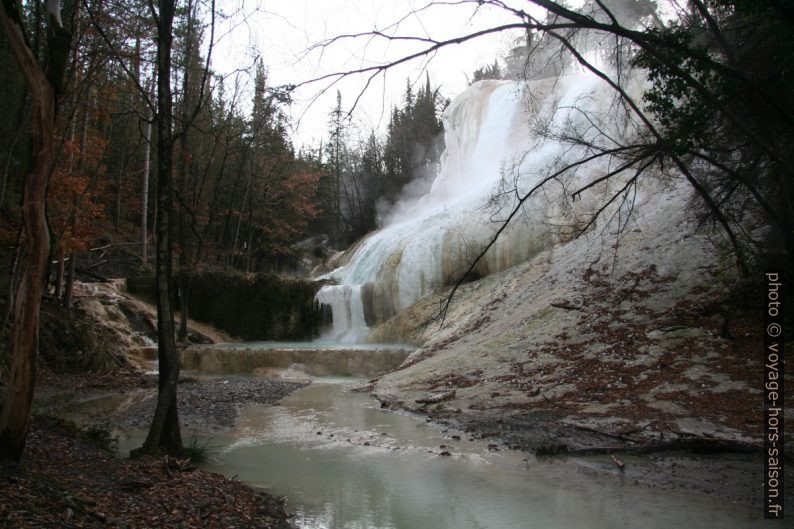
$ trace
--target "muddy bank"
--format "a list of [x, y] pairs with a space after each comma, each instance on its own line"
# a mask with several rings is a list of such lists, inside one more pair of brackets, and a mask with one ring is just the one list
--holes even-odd
[[[672, 310], [650, 315], [647, 319], [633, 322], [603, 304], [551, 307], [522, 325], [527, 329], [553, 327], [571, 313], [573, 322], [590, 331], [575, 337], [558, 329], [554, 341], [505, 345], [501, 337], [483, 335], [478, 327], [458, 338], [469, 347], [466, 356], [457, 338], [446, 343], [435, 342], [408, 360], [401, 369], [376, 380], [370, 388], [384, 407], [421, 414], [432, 420], [466, 432], [470, 437], [488, 440], [495, 450], [521, 450], [574, 461], [588, 470], [613, 474], [616, 479], [641, 485], [709, 495], [761, 509], [762, 485], [761, 399], [755, 381], [761, 361], [755, 318], [739, 319], [731, 324], [732, 339], [722, 338], [711, 304], [676, 304]], [[492, 343], [487, 353], [479, 341]], [[625, 466], [620, 469], [612, 454]]]
[[[498, 416], [466, 413], [459, 409], [445, 409], [441, 406], [422, 409], [380, 399], [383, 407], [419, 414], [429, 421], [463, 432], [461, 436], [468, 439], [486, 441], [491, 451], [523, 451], [532, 453], [547, 462], [555, 461], [573, 463], [583, 471], [611, 475], [621, 483], [708, 495], [760, 509], [762, 493], [761, 468], [764, 453], [757, 446], [691, 437], [665, 440], [655, 443], [639, 440], [631, 435], [620, 435], [565, 423], [563, 415], [550, 411], [515, 414], [508, 418]], [[794, 496], [787, 491], [786, 501], [788, 506]], [[787, 477], [791, 480], [792, 472], [787, 470]]]

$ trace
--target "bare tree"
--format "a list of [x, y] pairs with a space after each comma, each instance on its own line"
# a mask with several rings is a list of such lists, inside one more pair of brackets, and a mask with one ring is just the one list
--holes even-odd
[[[144, 152], [144, 160], [141, 178], [142, 191], [141, 196], [141, 260], [144, 267], [148, 267], [148, 219], [149, 187], [150, 170], [152, 123], [154, 116], [149, 115], [145, 125], [144, 136], [145, 141]], [[153, 72], [149, 87], [150, 99], [154, 99], [154, 82], [155, 76]]]
[[32, 138], [35, 157], [33, 169], [25, 176], [22, 212], [25, 232], [25, 250], [22, 262], [23, 270], [14, 301], [14, 327], [12, 337], [12, 363], [10, 377], [0, 418], [0, 459], [19, 461], [23, 452], [29, 424], [34, 387], [36, 357], [38, 350], [40, 304], [44, 287], [44, 273], [50, 250], [50, 235], [45, 216], [45, 203], [46, 187], [54, 162], [56, 99], [60, 89], [72, 36], [63, 27], [60, 12], [60, 0], [48, 0], [46, 7], [49, 58], [46, 72], [40, 65], [27, 37], [18, 1], [4, 0], [0, 9], [0, 18], [13, 54], [26, 80], [32, 99]]
[[173, 238], [172, 219], [174, 192], [172, 179], [174, 142], [173, 131], [173, 101], [171, 89], [171, 51], [176, 0], [159, 0], [157, 13], [152, 6], [152, 14], [157, 27], [157, 180], [156, 267], [159, 380], [156, 410], [146, 439], [139, 452], [156, 452], [163, 449], [170, 453], [182, 452], [182, 442], [177, 409], [177, 387], [180, 370], [179, 358], [175, 343], [173, 311], [171, 304], [173, 289]]
[[157, 97], [153, 102], [135, 73], [127, 64], [104, 29], [103, 24], [89, 6], [87, 0], [83, 1], [92, 24], [110, 50], [111, 54], [130, 80], [153, 115], [153, 122], [157, 130], [157, 153], [155, 225], [155, 267], [157, 299], [157, 326], [159, 373], [158, 400], [150, 428], [143, 446], [133, 451], [133, 455], [164, 451], [174, 454], [181, 453], [183, 448], [177, 410], [177, 387], [180, 374], [179, 354], [176, 348], [175, 329], [172, 302], [175, 287], [173, 267], [174, 243], [174, 206], [178, 198], [175, 192], [173, 178], [175, 144], [193, 123], [206, 102], [206, 90], [214, 42], [215, 16], [215, 0], [209, 1], [211, 35], [195, 105], [191, 110], [180, 115], [179, 127], [174, 127], [174, 106], [172, 90], [172, 49], [177, 0], [149, 1], [148, 8], [156, 29], [156, 69]]

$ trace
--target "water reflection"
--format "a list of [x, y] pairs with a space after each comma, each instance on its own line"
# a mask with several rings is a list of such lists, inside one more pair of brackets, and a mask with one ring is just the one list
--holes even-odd
[[[489, 452], [483, 443], [451, 438], [455, 432], [445, 432], [412, 416], [381, 410], [369, 396], [352, 392], [344, 384], [315, 383], [285, 399], [279, 407], [247, 407], [236, 430], [211, 441], [221, 447], [220, 460], [207, 468], [234, 477], [288, 498], [288, 508], [296, 514], [296, 522], [304, 529], [458, 529], [579, 528], [598, 529], [645, 528], [783, 527], [760, 519], [757, 512], [710, 498], [622, 484], [618, 477], [589, 475], [574, 463], [545, 464], [523, 454], [510, 452]], [[450, 451], [451, 457], [439, 456], [441, 451]]]

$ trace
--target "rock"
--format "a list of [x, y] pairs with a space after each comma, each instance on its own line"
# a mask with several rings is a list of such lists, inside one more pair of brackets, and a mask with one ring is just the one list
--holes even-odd
[[444, 392], [421, 398], [415, 400], [416, 403], [421, 404], [433, 404], [442, 402], [454, 398], [456, 394], [456, 390], [452, 390]]

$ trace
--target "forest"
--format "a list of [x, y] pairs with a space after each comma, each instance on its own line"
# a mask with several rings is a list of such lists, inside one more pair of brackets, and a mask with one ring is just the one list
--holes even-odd
[[[398, 22], [318, 39], [303, 53], [334, 54], [349, 42], [415, 47], [372, 61], [344, 62], [310, 78], [284, 78], [255, 43], [248, 67], [220, 72], [220, 32], [244, 7], [214, 0], [4, 0], [0, 12], [0, 74], [5, 95], [0, 102], [0, 259], [5, 263], [0, 282], [0, 452], [1, 526], [154, 527], [151, 499], [175, 490], [166, 527], [293, 527], [282, 501], [215, 475], [193, 473], [208, 461], [201, 422], [228, 433], [250, 406], [311, 399], [326, 375], [353, 378], [387, 410], [402, 410], [484, 441], [485, 451], [512, 450], [547, 456], [608, 454], [607, 466], [624, 474], [624, 454], [689, 449], [747, 454], [765, 449], [759, 419], [744, 396], [754, 394], [747, 365], [761, 354], [761, 290], [770, 273], [781, 279], [794, 242], [792, 175], [794, 164], [794, 7], [786, 0], [431, 1], [403, 6]], [[79, 489], [83, 444], [118, 445], [118, 434], [135, 430], [128, 460], [97, 452], [114, 477], [92, 483], [113, 493], [102, 499]], [[467, 87], [459, 91], [427, 67], [438, 53], [491, 38], [503, 39], [501, 54], [458, 67]], [[105, 399], [115, 390], [138, 394], [124, 421], [106, 411], [107, 426], [68, 420], [88, 397]], [[323, 137], [299, 140], [298, 95], [309, 86], [326, 105]], [[385, 117], [379, 127], [356, 118], [378, 79], [383, 81]], [[719, 471], [744, 483], [725, 494], [742, 504], [752, 495], [749, 458], [733, 469], [726, 459]], [[444, 9], [469, 14], [459, 33], [440, 37]], [[696, 377], [695, 348], [713, 352], [719, 373]], [[358, 428], [311, 423], [312, 436], [357, 437]], [[45, 479], [60, 449], [75, 472]], [[317, 360], [323, 339], [340, 349], [338, 361]], [[791, 342], [791, 310], [783, 311], [781, 345]], [[412, 61], [422, 64], [407, 77], [385, 76]], [[458, 457], [444, 429], [438, 455]], [[710, 391], [712, 410], [694, 404], [694, 395]], [[330, 521], [305, 515], [296, 522], [309, 527]], [[686, 429], [685, 420], [708, 421], [708, 427]], [[663, 488], [681, 484], [660, 471]], [[425, 33], [404, 30], [414, 18]], [[538, 415], [551, 426], [526, 426]], [[611, 247], [611, 257], [587, 252]], [[60, 447], [48, 455], [42, 439]], [[386, 103], [386, 83], [397, 97]], [[228, 497], [243, 497], [236, 511]], [[780, 280], [784, 303], [790, 289]]]

